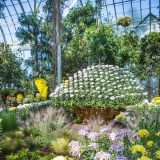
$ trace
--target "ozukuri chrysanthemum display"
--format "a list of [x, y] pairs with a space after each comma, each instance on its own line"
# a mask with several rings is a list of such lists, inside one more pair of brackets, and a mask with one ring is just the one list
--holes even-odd
[[87, 68], [77, 72], [71, 77], [55, 89], [55, 90], [50, 96], [53, 100], [54, 105], [60, 106], [75, 107], [103, 107], [101, 108], [112, 107], [117, 108], [138, 103], [144, 100], [146, 96], [146, 94], [138, 79], [130, 72], [124, 69], [117, 66], [109, 65], [97, 65], [95, 66], [87, 67]]
[[41, 94], [42, 100], [46, 100], [48, 95], [48, 87], [45, 79], [41, 78], [37, 78], [35, 79], [34, 80], [35, 84], [40, 94]]

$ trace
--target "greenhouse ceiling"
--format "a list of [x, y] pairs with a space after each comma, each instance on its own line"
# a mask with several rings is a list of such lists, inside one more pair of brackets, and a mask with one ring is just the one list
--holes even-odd
[[[110, 22], [115, 23], [117, 19], [118, 18], [127, 15], [131, 16], [133, 18], [133, 22], [131, 26], [132, 27], [134, 28], [138, 26], [143, 26], [143, 22], [144, 20], [148, 21], [151, 26], [151, 23], [155, 23], [152, 19], [151, 15], [156, 19], [156, 23], [159, 23], [160, 13], [160, 0], [102, 0], [101, 9], [101, 20], [104, 22]], [[19, 17], [21, 13], [23, 13], [27, 14], [33, 12], [34, 8], [34, 0], [6, 0], [4, 3], [5, 7], [2, 18], [0, 20], [0, 42], [5, 42], [9, 44], [11, 46], [16, 49], [18, 47], [20, 43], [17, 38], [15, 34], [16, 31], [19, 26], [18, 17]], [[88, 1], [86, 0], [69, 0], [66, 5], [66, 9], [62, 15], [66, 16], [70, 8], [74, 6], [78, 6], [79, 7], [83, 5]], [[45, 2], [44, 0], [36, 0], [36, 6], [38, 9], [39, 16], [44, 17], [46, 16], [43, 13], [43, 6]], [[94, 4], [95, 0], [93, 0]]]

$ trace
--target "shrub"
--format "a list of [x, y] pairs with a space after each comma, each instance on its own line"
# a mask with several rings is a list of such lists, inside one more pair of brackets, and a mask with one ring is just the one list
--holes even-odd
[[98, 65], [96, 66], [92, 66], [82, 70], [75, 73], [73, 77], [69, 77], [69, 80], [66, 80], [64, 84], [62, 84], [56, 88], [54, 92], [49, 96], [51, 96], [53, 100], [53, 104], [57, 106], [63, 106], [71, 108], [76, 107], [101, 107], [105, 108], [109, 107], [113, 107], [117, 108], [124, 107], [128, 105], [132, 105], [141, 102], [146, 97], [146, 93], [144, 93], [144, 91], [143, 87], [141, 87], [139, 80], [131, 73], [122, 68], [116, 67], [118, 66], [106, 65]]
[[67, 153], [68, 149], [68, 147], [69, 139], [63, 138], [58, 138], [54, 140], [51, 142], [51, 147], [55, 153], [62, 154], [63, 154]]
[[53, 154], [45, 156], [41, 156], [41, 155], [40, 151], [36, 150], [38, 151], [34, 151], [32, 152], [27, 149], [24, 149], [20, 151], [15, 154], [10, 154], [12, 155], [7, 156], [6, 160], [50, 160], [56, 156]]
[[15, 132], [6, 132], [2, 138], [1, 142], [2, 152], [12, 151], [16, 151], [15, 150], [20, 148], [25, 147], [26, 144], [25, 144], [23, 132], [19, 131]]
[[2, 114], [1, 112], [2, 124], [2, 130], [5, 131], [9, 131], [17, 129], [18, 125], [17, 122], [16, 113], [14, 112], [3, 112]]

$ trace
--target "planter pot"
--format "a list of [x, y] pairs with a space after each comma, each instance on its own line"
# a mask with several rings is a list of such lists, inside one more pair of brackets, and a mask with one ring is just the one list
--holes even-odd
[[119, 115], [121, 111], [125, 111], [125, 109], [121, 108], [117, 109], [111, 108], [96, 108], [92, 107], [90, 108], [75, 108], [71, 110], [71, 112], [77, 115], [82, 123], [87, 123], [89, 119], [90, 120], [92, 118], [98, 117], [103, 118], [101, 119], [105, 122], [107, 122], [113, 119], [118, 115]]

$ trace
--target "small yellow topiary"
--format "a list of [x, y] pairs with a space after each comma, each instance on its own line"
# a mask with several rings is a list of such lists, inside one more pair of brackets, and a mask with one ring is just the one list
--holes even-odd
[[21, 94], [17, 94], [17, 100], [18, 102], [22, 102], [24, 98], [25, 97]]

